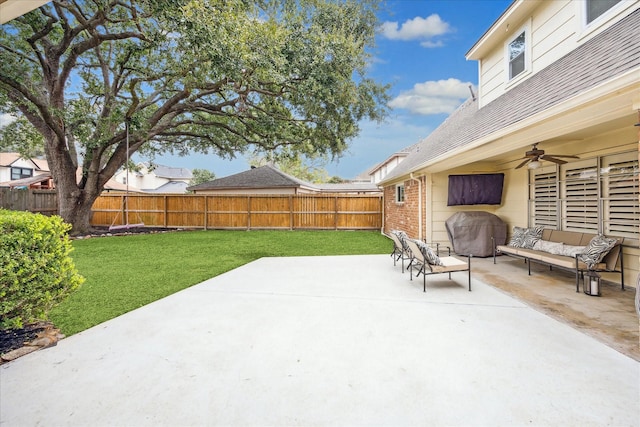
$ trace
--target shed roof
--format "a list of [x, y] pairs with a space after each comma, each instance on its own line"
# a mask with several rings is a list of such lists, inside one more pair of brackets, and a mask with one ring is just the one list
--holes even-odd
[[386, 182], [396, 179], [416, 170], [429, 161], [464, 146], [552, 107], [585, 91], [625, 73], [640, 67], [640, 50], [637, 45], [640, 38], [640, 8], [593, 38], [483, 107], [478, 109], [478, 99], [468, 99], [426, 138], [416, 145], [411, 154], [382, 181]]

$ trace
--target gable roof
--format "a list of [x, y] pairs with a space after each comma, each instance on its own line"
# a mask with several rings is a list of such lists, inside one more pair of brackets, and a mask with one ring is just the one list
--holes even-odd
[[8, 153], [0, 152], [0, 166], [9, 167], [16, 161], [20, 159], [20, 155], [17, 153]]
[[421, 167], [426, 163], [473, 142], [539, 113], [609, 80], [640, 67], [640, 50], [637, 42], [640, 38], [640, 8], [558, 60], [519, 84], [482, 108], [478, 108], [478, 100], [468, 99], [433, 132], [419, 143], [411, 154], [386, 177], [381, 182], [387, 182], [405, 175]]
[[249, 170], [229, 176], [193, 186], [188, 187], [188, 191], [199, 190], [245, 189], [284, 188], [314, 188], [311, 184], [289, 175], [270, 165], [260, 166]]
[[36, 170], [48, 172], [49, 168], [47, 160], [43, 159], [35, 158], [23, 158], [19, 153], [13, 152], [0, 152], [0, 167], [10, 167], [17, 161], [21, 159], [31, 162]]

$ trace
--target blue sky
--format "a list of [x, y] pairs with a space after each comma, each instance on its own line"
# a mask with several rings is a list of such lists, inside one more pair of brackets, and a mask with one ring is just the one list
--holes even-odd
[[[470, 96], [469, 85], [478, 86], [478, 65], [476, 61], [466, 61], [465, 54], [500, 15], [508, 8], [513, 0], [388, 0], [383, 11], [379, 15], [381, 26], [369, 74], [379, 82], [391, 84], [391, 112], [386, 122], [380, 124], [368, 122], [361, 123], [361, 134], [350, 142], [349, 148], [342, 157], [324, 166], [330, 175], [348, 179], [357, 176], [396, 152], [417, 142], [428, 135], [458, 106]], [[222, 177], [247, 170], [250, 165], [242, 155], [231, 161], [212, 155], [195, 154], [187, 157], [171, 156], [159, 156], [154, 159], [156, 163], [177, 167], [207, 169]], [[134, 155], [134, 161], [148, 160]], [[0, 117], [1, 126], [4, 117]]]
[[[361, 132], [341, 158], [325, 165], [330, 175], [349, 179], [354, 177], [387, 158], [394, 153], [417, 142], [428, 135], [458, 106], [470, 96], [468, 84], [478, 85], [478, 65], [476, 61], [466, 61], [465, 54], [490, 26], [511, 4], [511, 0], [400, 0], [387, 2], [384, 12], [380, 13], [381, 30], [377, 38], [377, 46], [369, 74], [379, 82], [392, 84], [391, 95], [391, 113], [386, 122], [381, 124], [367, 122], [361, 123]], [[207, 169], [221, 177], [244, 171], [250, 167], [243, 156], [231, 161], [220, 159], [213, 155], [198, 155], [185, 157], [167, 156], [157, 157], [154, 161], [168, 166]]]

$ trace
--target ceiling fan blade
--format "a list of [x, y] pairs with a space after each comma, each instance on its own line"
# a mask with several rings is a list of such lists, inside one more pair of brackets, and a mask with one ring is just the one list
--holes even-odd
[[[554, 154], [550, 155], [546, 155], [547, 156], [551, 156], [557, 158], [570, 158], [579, 159], [579, 157], [574, 155], [559, 155]], [[540, 157], [545, 157], [545, 155], [543, 155]]]
[[544, 160], [550, 161], [559, 164], [565, 164], [568, 162], [551, 156], [544, 156]]
[[517, 166], [516, 165], [515, 169], [518, 169], [522, 167], [530, 161], [532, 159], [527, 158], [526, 160], [521, 163]]

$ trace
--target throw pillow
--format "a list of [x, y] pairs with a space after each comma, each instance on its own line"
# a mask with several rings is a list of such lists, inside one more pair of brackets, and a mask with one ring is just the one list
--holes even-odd
[[608, 238], [599, 234], [598, 236], [593, 237], [589, 244], [579, 257], [587, 265], [589, 269], [593, 269], [607, 254], [617, 243], [617, 239], [612, 238]]
[[435, 252], [425, 243], [419, 240], [413, 240], [417, 244], [426, 260], [428, 264], [442, 266], [443, 264], [442, 262]]
[[562, 255], [567, 256], [574, 258], [575, 258], [575, 256], [582, 253], [586, 248], [586, 246], [580, 246], [564, 245], [564, 250]]
[[552, 254], [560, 255], [564, 255], [564, 244], [561, 242], [554, 242], [542, 240], [537, 240], [535, 244], [533, 245], [533, 249], [538, 250]]
[[508, 246], [510, 246], [518, 248], [522, 248], [524, 243], [525, 235], [527, 229], [520, 227], [514, 226], [513, 229], [511, 238], [508, 244]]
[[542, 237], [543, 227], [539, 226], [534, 227], [526, 229], [522, 248], [532, 249], [536, 242]]
[[404, 231], [400, 230], [391, 230], [391, 233], [395, 234], [397, 236], [401, 243], [403, 247], [403, 249], [408, 250], [408, 247], [406, 243], [406, 239], [408, 238], [407, 234]]
[[531, 228], [525, 228], [514, 226], [513, 229], [511, 238], [508, 245], [513, 247], [520, 248], [532, 249], [535, 243], [541, 238], [544, 227], [538, 226]]

